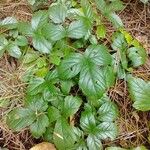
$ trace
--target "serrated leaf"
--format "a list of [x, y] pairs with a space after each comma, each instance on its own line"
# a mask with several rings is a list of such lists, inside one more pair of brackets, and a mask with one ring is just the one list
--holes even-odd
[[67, 117], [66, 118], [75, 114], [78, 110], [81, 105], [82, 102], [80, 98], [78, 97], [69, 96], [65, 97], [64, 101], [64, 105], [62, 110], [63, 116]]
[[89, 150], [101, 150], [102, 148], [102, 144], [99, 138], [93, 135], [89, 135], [87, 138], [87, 145]]
[[22, 54], [22, 53], [19, 47], [13, 43], [12, 43], [8, 45], [7, 50], [10, 56], [17, 58], [20, 58]]
[[49, 124], [49, 120], [48, 117], [44, 114], [40, 114], [37, 118], [36, 122], [35, 122], [31, 125], [30, 126], [30, 130], [32, 134], [35, 138], [38, 138], [43, 135], [46, 130], [46, 126], [47, 128]]
[[8, 43], [7, 39], [2, 35], [0, 35], [0, 59], [2, 57], [6, 49], [5, 48], [7, 47]]
[[87, 60], [86, 60], [84, 64], [80, 73], [79, 85], [82, 90], [84, 94], [92, 98], [97, 98], [95, 99], [101, 98], [101, 97], [108, 88], [113, 85], [115, 77], [114, 78], [114, 74], [111, 68], [109, 67], [100, 68], [96, 66], [92, 63]]
[[110, 122], [104, 122], [100, 124], [96, 127], [99, 129], [99, 132], [97, 132], [97, 136], [101, 139], [104, 140], [108, 138], [111, 138], [109, 139], [114, 140], [116, 137], [118, 133], [118, 131], [117, 127], [114, 123]]
[[41, 27], [43, 27], [43, 25], [45, 25], [47, 23], [48, 15], [46, 11], [40, 11], [42, 10], [39, 11], [35, 13], [34, 14], [31, 21], [31, 25], [34, 30], [36, 30]]
[[107, 102], [106, 102], [103, 104], [101, 106], [98, 111], [98, 116], [99, 114], [98, 118], [100, 121], [109, 122], [111, 122], [115, 120], [118, 116], [118, 110], [116, 106], [113, 102], [109, 101]]
[[67, 15], [67, 8], [62, 4], [58, 4], [51, 6], [49, 9], [49, 16], [51, 20], [55, 23], [60, 23], [64, 22]]
[[33, 35], [33, 40], [32, 38], [33, 46], [34, 48], [43, 53], [50, 53], [51, 49], [52, 51], [52, 46], [50, 42], [51, 41], [49, 41], [42, 35], [37, 33]]
[[94, 129], [96, 128], [96, 122], [93, 112], [90, 110], [85, 109], [85, 110], [86, 111], [82, 112], [80, 120], [80, 125], [83, 131], [84, 131], [90, 134], [94, 134], [95, 133]]
[[61, 25], [47, 24], [43, 30], [43, 35], [44, 33], [45, 37], [53, 41], [57, 41], [65, 37], [66, 36], [66, 32], [65, 28]]
[[56, 107], [52, 106], [50, 106], [47, 111], [49, 120], [49, 123], [53, 122], [60, 118], [61, 117], [60, 112]]
[[70, 79], [77, 75], [80, 71], [81, 69], [81, 64], [80, 62], [82, 58], [82, 55], [77, 53], [73, 53], [71, 54], [64, 59], [61, 63], [58, 68], [58, 71], [60, 78], [65, 79]]
[[42, 95], [39, 95], [35, 96], [28, 96], [26, 99], [25, 103], [26, 107], [34, 111], [35, 112], [39, 111], [37, 112], [43, 112], [47, 110], [48, 106], [47, 102], [45, 101], [44, 100], [41, 96]]
[[73, 81], [69, 80], [65, 80], [61, 81], [61, 89], [63, 93], [67, 95], [67, 93], [68, 95], [70, 91], [72, 86], [74, 85]]
[[133, 67], [137, 67], [141, 65], [145, 64], [146, 60], [147, 60], [147, 56], [146, 51], [144, 48], [140, 47], [132, 47], [127, 50], [128, 56], [128, 57], [132, 63]]
[[0, 27], [8, 28], [9, 29], [13, 29], [17, 27], [17, 23], [18, 23], [16, 19], [13, 17], [6, 17], [4, 20], [0, 21]]
[[86, 26], [83, 21], [73, 21], [69, 26], [67, 33], [68, 31], [68, 37], [71, 38], [79, 39], [85, 36], [88, 30]]
[[18, 46], [24, 46], [28, 45], [28, 41], [26, 37], [24, 36], [18, 36], [15, 42]]
[[29, 85], [27, 90], [28, 94], [33, 95], [37, 95], [39, 93], [43, 92], [44, 88], [47, 86], [44, 79], [42, 78], [34, 78], [34, 79], [30, 81]]
[[115, 13], [110, 13], [108, 16], [109, 20], [111, 21], [114, 26], [114, 27], [119, 28], [124, 26], [122, 21], [120, 17]]
[[7, 121], [6, 121], [9, 127], [14, 131], [19, 131], [28, 126], [32, 124], [36, 118], [35, 114], [32, 110], [23, 108], [17, 108], [15, 109], [9, 113], [7, 117]]
[[150, 91], [149, 93], [150, 86], [150, 82], [147, 82], [139, 78], [129, 77], [128, 80], [129, 91], [131, 98], [134, 102], [133, 107], [137, 109], [142, 111], [146, 111], [150, 110]]
[[30, 23], [26, 22], [19, 22], [17, 26], [18, 31], [24, 35], [31, 36], [33, 35], [33, 30]]
[[65, 150], [69, 149], [67, 150], [74, 148], [74, 144], [75, 142], [74, 137], [74, 133], [71, 127], [67, 122], [67, 121], [62, 118], [60, 119], [56, 122], [56, 123], [54, 131], [53, 138], [54, 143], [57, 148], [57, 149], [61, 150]]
[[83, 0], [81, 2], [81, 7], [82, 5], [83, 12], [85, 16], [86, 17], [92, 21], [94, 17], [94, 14], [91, 6], [88, 0], [87, 1]]
[[103, 45], [92, 45], [90, 46], [86, 49], [86, 50], [84, 55], [89, 58], [90, 58], [91, 61], [95, 64], [101, 66], [110, 65], [112, 60], [111, 56], [108, 51], [107, 47]]
[[37, 52], [33, 51], [31, 51], [27, 52], [24, 56], [23, 61], [24, 64], [28, 64], [33, 62], [39, 58], [39, 54]]

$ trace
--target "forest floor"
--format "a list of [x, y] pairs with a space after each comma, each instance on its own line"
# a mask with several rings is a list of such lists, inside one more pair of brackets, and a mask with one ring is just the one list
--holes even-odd
[[[6, 100], [6, 109], [4, 108], [2, 109], [0, 104], [0, 147], [6, 147], [11, 150], [27, 150], [35, 144], [40, 141], [33, 139], [27, 129], [22, 131], [18, 133], [12, 133], [8, 128], [5, 122], [5, 116], [14, 106], [23, 104], [24, 90], [26, 86], [20, 79], [23, 73], [24, 73], [24, 69], [20, 63], [6, 55], [0, 60], [0, 100]], [[115, 85], [110, 91], [109, 93], [111, 97], [117, 104], [120, 110], [120, 116], [117, 121], [119, 128], [119, 135], [115, 141], [109, 142], [105, 141], [104, 145], [109, 145], [117, 144], [117, 145], [125, 148], [132, 147], [140, 145], [145, 145], [149, 146], [150, 140], [149, 130], [149, 126], [148, 122], [150, 119], [150, 112], [138, 112], [132, 107], [132, 103], [129, 97], [129, 95], [126, 89], [127, 86], [125, 81], [117, 80]], [[137, 39], [143, 44], [149, 55], [149, 59], [145, 65], [141, 67], [134, 71], [135, 75], [142, 78], [146, 80], [150, 80], [150, 5], [145, 6], [137, 0], [125, 0], [125, 8], [119, 15], [123, 21], [127, 30]], [[32, 11], [25, 0], [19, 0], [21, 1], [13, 0], [0, 0], [0, 20], [8, 16], [15, 16], [18, 20], [29, 21], [32, 15]], [[109, 44], [111, 39], [110, 38], [114, 29], [106, 20], [107, 30], [107, 39], [106, 44]]]

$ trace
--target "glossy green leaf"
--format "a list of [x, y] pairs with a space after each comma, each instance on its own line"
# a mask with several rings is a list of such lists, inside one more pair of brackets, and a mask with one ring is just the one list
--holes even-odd
[[149, 93], [150, 87], [150, 82], [147, 82], [139, 78], [131, 77], [130, 78], [129, 76], [128, 81], [129, 90], [131, 98], [134, 102], [133, 107], [137, 109], [142, 111], [146, 111], [150, 110], [150, 91]]
[[86, 26], [83, 21], [76, 21], [72, 22], [69, 26], [68, 31], [68, 37], [72, 38], [79, 39], [85, 36], [88, 30]]
[[17, 27], [17, 23], [18, 23], [16, 19], [13, 17], [6, 17], [4, 20], [0, 21], [0, 27], [8, 28], [9, 29], [13, 29]]
[[93, 45], [89, 46], [86, 50], [84, 55], [89, 58], [90, 58], [91, 61], [97, 65], [101, 66], [110, 65], [112, 60], [111, 56], [108, 51], [107, 47], [106, 47], [103, 45]]
[[60, 23], [64, 22], [67, 15], [67, 8], [62, 4], [58, 4], [51, 6], [49, 9], [49, 16], [51, 20], [55, 23]]
[[91, 6], [88, 0], [87, 1], [83, 0], [81, 0], [81, 4], [83, 11], [83, 12], [86, 18], [87, 17], [89, 19], [93, 20], [94, 16], [94, 14]]
[[51, 49], [52, 51], [52, 46], [50, 42], [51, 41], [48, 41], [43, 35], [36, 33], [38, 34], [34, 34], [33, 37], [33, 41], [32, 39], [33, 45], [33, 47], [39, 51], [43, 53], [50, 53]]
[[22, 34], [24, 35], [31, 36], [33, 35], [33, 30], [30, 23], [26, 22], [19, 22], [17, 26], [18, 31]]
[[72, 53], [63, 60], [58, 68], [58, 71], [60, 78], [65, 79], [70, 79], [75, 76], [80, 72], [81, 68], [81, 64], [80, 62], [82, 58], [82, 55], [78, 53]]
[[102, 144], [99, 138], [93, 135], [89, 135], [87, 138], [87, 145], [89, 150], [101, 150], [102, 148]]
[[47, 111], [48, 112], [48, 116], [49, 120], [50, 123], [55, 121], [61, 117], [60, 112], [58, 109], [53, 106], [50, 106]]
[[31, 110], [32, 110], [37, 113], [37, 110], [39, 112], [43, 112], [47, 110], [48, 106], [47, 102], [45, 101], [44, 100], [41, 96], [42, 95], [38, 95], [36, 96], [28, 96], [26, 99], [25, 103], [26, 107], [27, 107]]
[[44, 79], [42, 78], [35, 78], [31, 81], [30, 82], [27, 90], [28, 94], [33, 95], [37, 95], [39, 93], [43, 92], [44, 88], [47, 87], [47, 86]]
[[62, 118], [60, 119], [56, 122], [56, 124], [54, 129], [53, 140], [55, 145], [57, 149], [62, 150], [68, 150], [74, 148], [74, 144], [75, 142], [74, 137], [74, 133], [71, 127], [67, 122], [67, 121]]
[[106, 90], [111, 86], [113, 85], [115, 77], [114, 76], [113, 70], [109, 67], [104, 68], [100, 68], [96, 66], [92, 63], [87, 60], [86, 60], [83, 66], [80, 74], [79, 85], [82, 90], [84, 94], [90, 97], [98, 99], [98, 98], [102, 98], [101, 97]]
[[7, 119], [7, 123], [10, 128], [14, 131], [20, 131], [24, 128], [32, 124], [36, 118], [35, 114], [32, 110], [23, 108], [17, 108], [15, 109], [8, 114]]
[[70, 116], [72, 116], [79, 110], [79, 106], [80, 107], [82, 102], [80, 98], [79, 97], [67, 96], [66, 98], [65, 96], [63, 110], [62, 109], [63, 112], [63, 116], [67, 117], [66, 118]]
[[101, 121], [107, 122], [111, 122], [115, 120], [118, 116], [118, 110], [116, 106], [113, 102], [109, 101], [104, 103], [103, 103], [100, 107], [98, 111], [98, 119]]
[[0, 59], [2, 57], [5, 51], [8, 44], [8, 42], [6, 38], [2, 35], [0, 35]]
[[122, 21], [120, 17], [115, 13], [110, 13], [108, 16], [108, 18], [116, 28], [119, 28], [124, 26]]
[[132, 63], [133, 67], [137, 67], [141, 65], [145, 64], [146, 60], [147, 60], [147, 56], [146, 51], [144, 48], [140, 47], [133, 47], [129, 48], [127, 52], [128, 52], [128, 57]]
[[10, 56], [17, 58], [20, 58], [22, 54], [22, 53], [19, 47], [13, 43], [11, 43], [7, 48], [7, 50]]
[[67, 95], [67, 93], [68, 95], [70, 91], [72, 86], [74, 85], [73, 81], [69, 80], [65, 80], [61, 81], [61, 89], [63, 93]]
[[47, 24], [43, 30], [43, 34], [46, 35], [44, 36], [53, 41], [57, 41], [65, 37], [66, 35], [66, 31], [62, 25]]
[[48, 117], [44, 114], [40, 114], [37, 118], [35, 122], [31, 125], [30, 126], [30, 130], [32, 134], [35, 138], [38, 138], [43, 135], [43, 134], [46, 130], [46, 126], [47, 128], [49, 124], [49, 120]]
[[90, 134], [94, 134], [95, 132], [95, 130], [94, 130], [96, 127], [96, 122], [95, 117], [92, 111], [91, 110], [87, 110], [85, 106], [85, 110], [86, 111], [82, 112], [80, 120], [80, 125], [83, 130], [84, 131]]
[[31, 25], [34, 30], [36, 30], [41, 27], [42, 27], [47, 23], [48, 15], [46, 11], [40, 11], [36, 12], [33, 16], [31, 21]]
[[108, 138], [111, 138], [109, 139], [114, 140], [116, 137], [118, 133], [118, 129], [115, 123], [109, 122], [104, 122], [100, 124], [96, 127], [99, 129], [99, 132], [97, 132], [97, 136], [101, 139], [104, 140]]

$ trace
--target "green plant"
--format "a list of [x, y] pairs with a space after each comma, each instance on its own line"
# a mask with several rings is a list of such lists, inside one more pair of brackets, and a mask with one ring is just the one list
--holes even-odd
[[[95, 0], [95, 3], [102, 14], [101, 21], [105, 16], [117, 29], [112, 38], [111, 51], [104, 44], [98, 44], [100, 40], [105, 38], [106, 28], [100, 20], [98, 16], [98, 10], [92, 6], [90, 2], [82, 0], [81, 4], [65, 1], [59, 1], [52, 4], [48, 10], [40, 10], [34, 14], [30, 23], [26, 22], [18, 22], [13, 18], [9, 17], [0, 22], [0, 26], [7, 30], [8, 34], [3, 34], [0, 43], [0, 51], [1, 57], [6, 49], [11, 56], [21, 59], [27, 70], [23, 79], [28, 83], [25, 102], [24, 106], [20, 108], [16, 108], [7, 115], [7, 123], [13, 131], [19, 131], [29, 126], [32, 135], [36, 138], [44, 137], [43, 138], [54, 143], [58, 150], [69, 150], [73, 149], [78, 150], [84, 149], [85, 150], [90, 149], [95, 150], [102, 149], [101, 141], [107, 139], [113, 140], [117, 135], [117, 131], [116, 120], [118, 116], [118, 108], [110, 99], [107, 92], [111, 86], [113, 86], [117, 78], [126, 79], [126, 74], [131, 73], [133, 68], [145, 64], [147, 56], [145, 51], [140, 43], [136, 40], [123, 28], [123, 24], [120, 18], [115, 12], [123, 8], [123, 4], [120, 0], [111, 1], [108, 3], [103, 0]], [[129, 87], [134, 99], [139, 99], [134, 93], [134, 86], [129, 79]], [[8, 47], [12, 42], [18, 49], [12, 48], [13, 54]], [[149, 110], [148, 106], [140, 110]], [[92, 31], [96, 25], [96, 33]], [[135, 108], [139, 109], [136, 104]]]

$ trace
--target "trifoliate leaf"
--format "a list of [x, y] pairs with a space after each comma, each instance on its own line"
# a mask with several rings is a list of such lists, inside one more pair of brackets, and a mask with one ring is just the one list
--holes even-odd
[[43, 27], [43, 33], [45, 36], [46, 37], [51, 40], [53, 41], [57, 41], [65, 37], [66, 35], [66, 31], [62, 25], [47, 24], [45, 27], [44, 29]]
[[51, 20], [55, 23], [60, 23], [64, 22], [67, 15], [67, 8], [62, 4], [56, 4], [58, 5], [54, 5], [49, 8], [49, 16]]
[[72, 38], [79, 39], [85, 36], [88, 30], [84, 22], [82, 21], [76, 21], [72, 22], [69, 26], [68, 31], [68, 37]]
[[150, 82], [147, 82], [139, 78], [131, 77], [129, 77], [128, 82], [129, 90], [131, 98], [134, 102], [133, 107], [137, 109], [142, 111], [146, 111], [150, 110], [150, 91], [149, 93], [150, 87]]
[[63, 60], [58, 68], [58, 71], [60, 78], [65, 79], [69, 79], [75, 76], [80, 72], [81, 68], [81, 64], [80, 62], [82, 58], [82, 55], [78, 53], [72, 53]]
[[89, 46], [86, 50], [84, 55], [89, 58], [90, 58], [91, 61], [97, 65], [101, 66], [110, 65], [112, 60], [111, 56], [108, 51], [107, 47], [106, 47], [103, 45], [93, 45]]
[[23, 108], [17, 108], [15, 109], [8, 114], [7, 119], [7, 123], [10, 128], [14, 131], [19, 131], [28, 126], [32, 124], [36, 118], [35, 114], [32, 110]]
[[140, 47], [132, 47], [128, 49], [127, 54], [128, 52], [128, 57], [132, 63], [133, 67], [137, 67], [141, 65], [145, 64], [146, 60], [147, 60], [147, 56], [146, 51], [144, 48]]
[[8, 28], [9, 29], [13, 29], [17, 27], [17, 23], [18, 23], [16, 19], [13, 17], [6, 17], [4, 20], [0, 21], [0, 27]]
[[33, 16], [31, 21], [31, 25], [34, 30], [36, 30], [41, 27], [43, 27], [43, 25], [45, 25], [47, 23], [48, 15], [46, 11], [40, 11], [36, 12]]
[[43, 53], [50, 53], [51, 49], [52, 51], [52, 46], [50, 42], [51, 41], [48, 41], [43, 35], [36, 33], [38, 34], [34, 34], [33, 37], [33, 42], [32, 40], [33, 44], [33, 47], [37, 50]]
[[53, 106], [50, 106], [47, 111], [48, 112], [48, 116], [49, 120], [50, 123], [55, 121], [61, 117], [60, 112], [58, 109]]
[[101, 121], [107, 122], [111, 122], [115, 120], [118, 116], [118, 110], [116, 106], [113, 102], [109, 101], [107, 102], [106, 102], [103, 104], [101, 106], [98, 111], [98, 119]]
[[98, 39], [103, 38], [105, 38], [106, 34], [106, 27], [103, 25], [99, 25], [98, 27], [97, 25], [96, 34]]
[[28, 41], [26, 37], [24, 36], [18, 36], [15, 42], [18, 46], [26, 46], [28, 43]]
[[7, 48], [7, 50], [10, 56], [17, 58], [20, 58], [22, 54], [22, 53], [19, 47], [13, 43], [9, 44], [9, 46]]
[[61, 118], [56, 122], [56, 123], [54, 131], [53, 138], [54, 143], [57, 148], [57, 149], [61, 150], [65, 150], [69, 149], [67, 150], [74, 148], [75, 139], [74, 135], [75, 137], [73, 130], [69, 125], [65, 119]]
[[49, 120], [48, 117], [44, 114], [40, 114], [37, 118], [35, 122], [31, 125], [30, 126], [30, 130], [32, 134], [35, 138], [38, 138], [43, 135], [46, 130], [46, 126], [47, 128], [49, 124]]
[[118, 133], [118, 130], [116, 124], [115, 124], [111, 122], [104, 122], [100, 124], [96, 127], [99, 129], [99, 132], [97, 132], [97, 136], [101, 139], [104, 140], [108, 138], [111, 138], [109, 139], [114, 140], [116, 137]]
[[87, 145], [89, 150], [101, 150], [102, 148], [102, 144], [99, 138], [93, 135], [89, 135], [87, 138]]
[[62, 110], [63, 112], [63, 114], [66, 118], [75, 114], [78, 110], [81, 105], [82, 102], [80, 98], [78, 97], [69, 96], [65, 97], [64, 101], [64, 105]]

